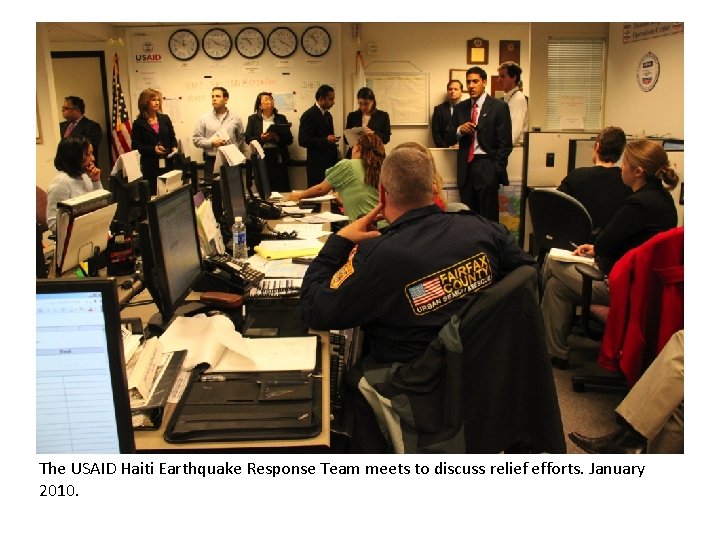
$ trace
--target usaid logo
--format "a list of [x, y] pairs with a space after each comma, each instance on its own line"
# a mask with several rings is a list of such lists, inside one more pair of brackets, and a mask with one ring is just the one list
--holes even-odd
[[142, 54], [136, 54], [135, 59], [136, 63], [149, 63], [160, 62], [162, 59], [162, 54], [154, 52], [154, 47], [152, 42], [144, 42], [142, 45]]

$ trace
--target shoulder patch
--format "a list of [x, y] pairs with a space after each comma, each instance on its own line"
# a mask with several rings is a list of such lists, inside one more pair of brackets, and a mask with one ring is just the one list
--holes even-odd
[[439, 271], [408, 284], [405, 288], [405, 293], [412, 309], [416, 315], [423, 315], [436, 310], [460, 298], [478, 291], [492, 284], [492, 270], [486, 253], [482, 252]]
[[351, 251], [349, 255], [348, 259], [344, 265], [339, 269], [336, 272], [331, 279], [330, 286], [331, 289], [338, 289], [342, 283], [354, 273], [354, 269], [352, 261], [357, 250], [357, 244]]

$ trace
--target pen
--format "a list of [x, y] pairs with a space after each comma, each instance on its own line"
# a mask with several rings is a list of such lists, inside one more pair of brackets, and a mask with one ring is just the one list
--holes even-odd
[[577, 250], [579, 246], [575, 243], [571, 241], [569, 242], [572, 247], [576, 250]]

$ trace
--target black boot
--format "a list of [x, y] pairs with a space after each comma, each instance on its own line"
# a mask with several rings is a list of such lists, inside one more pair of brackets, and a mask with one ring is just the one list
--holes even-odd
[[570, 433], [569, 438], [579, 447], [589, 453], [598, 454], [636, 454], [645, 453], [646, 447], [647, 439], [639, 433], [633, 429], [630, 425], [623, 421], [620, 429], [607, 435], [596, 438], [587, 437], [575, 432]]

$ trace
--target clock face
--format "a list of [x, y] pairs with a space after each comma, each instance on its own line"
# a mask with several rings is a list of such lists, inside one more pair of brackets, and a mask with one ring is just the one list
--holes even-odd
[[240, 30], [235, 39], [235, 44], [238, 51], [244, 58], [255, 58], [261, 55], [265, 48], [265, 39], [262, 33], [257, 28], [251, 27], [247, 27]]
[[172, 55], [179, 60], [188, 60], [194, 57], [198, 51], [199, 42], [197, 37], [191, 30], [181, 29], [172, 33], [169, 39], [168, 46]]
[[268, 35], [268, 46], [271, 53], [276, 56], [282, 58], [288, 57], [294, 53], [297, 47], [298, 42], [296, 34], [289, 27], [277, 27]]
[[232, 47], [232, 38], [226, 31], [220, 28], [214, 28], [206, 32], [202, 40], [203, 51], [212, 59], [222, 59], [229, 55]]
[[315, 57], [321, 56], [327, 53], [331, 44], [331, 39], [327, 30], [319, 26], [311, 26], [305, 30], [301, 39], [302, 49], [309, 55]]

